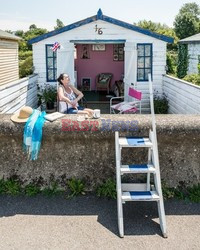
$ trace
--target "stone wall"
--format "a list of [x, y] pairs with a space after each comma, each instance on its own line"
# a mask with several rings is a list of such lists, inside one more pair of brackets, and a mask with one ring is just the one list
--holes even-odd
[[[84, 128], [90, 131], [69, 131], [69, 125], [72, 121], [76, 124], [76, 115], [66, 115], [62, 120], [58, 120], [52, 123], [46, 122], [43, 129], [43, 140], [38, 160], [34, 161], [29, 161], [23, 151], [22, 146], [23, 128], [24, 124], [19, 124], [15, 123], [10, 120], [10, 115], [0, 115], [0, 178], [18, 177], [25, 184], [32, 182], [46, 186], [52, 180], [56, 180], [61, 184], [66, 183], [66, 180], [73, 177], [85, 180], [89, 189], [94, 189], [96, 185], [110, 177], [115, 179], [115, 166], [114, 129], [123, 130], [126, 126], [120, 127], [118, 122], [125, 122], [129, 121], [129, 126], [128, 131], [119, 133], [126, 135], [148, 135], [148, 131], [151, 124], [150, 115], [103, 115], [101, 120], [93, 120], [94, 124]], [[156, 115], [157, 123], [157, 132], [161, 173], [161, 178], [164, 179], [168, 186], [176, 187], [181, 184], [190, 185], [200, 183], [200, 119], [198, 115]], [[147, 159], [147, 153], [146, 149], [123, 149], [123, 163], [145, 163]], [[107, 123], [107, 128], [105, 125], [105, 120]], [[110, 123], [107, 122], [110, 118]]]

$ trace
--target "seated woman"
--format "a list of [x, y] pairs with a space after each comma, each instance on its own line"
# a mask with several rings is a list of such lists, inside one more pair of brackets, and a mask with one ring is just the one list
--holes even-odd
[[[91, 109], [84, 108], [80, 106], [79, 107], [78, 101], [83, 97], [83, 93], [70, 84], [70, 79], [68, 75], [63, 73], [62, 75], [61, 73], [57, 80], [59, 82], [58, 95], [59, 101], [62, 102], [67, 103], [65, 110], [61, 111], [67, 114], [87, 114], [89, 118], [93, 117], [93, 110]], [[77, 94], [77, 98], [76, 96]]]

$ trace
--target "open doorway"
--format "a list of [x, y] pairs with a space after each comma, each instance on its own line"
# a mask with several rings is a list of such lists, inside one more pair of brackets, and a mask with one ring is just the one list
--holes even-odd
[[124, 66], [124, 43], [117, 43], [111, 44], [98, 43], [94, 44], [75, 44], [76, 51], [75, 64], [74, 62], [76, 75], [77, 84], [77, 88], [82, 91], [87, 101], [91, 108], [96, 108], [96, 104], [101, 105], [106, 104], [109, 110], [109, 106], [110, 98], [114, 96], [122, 94], [123, 88]]

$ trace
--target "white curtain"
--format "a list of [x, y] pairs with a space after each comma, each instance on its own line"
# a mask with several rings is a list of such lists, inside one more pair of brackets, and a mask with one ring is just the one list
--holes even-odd
[[125, 49], [124, 47], [125, 52], [124, 77], [124, 88], [125, 101], [130, 101], [128, 95], [128, 90], [131, 85], [136, 83], [137, 75], [137, 44], [134, 42], [126, 42], [125, 45]]
[[69, 75], [70, 76], [71, 84], [74, 85], [74, 80], [75, 82], [74, 75], [74, 43], [67, 42], [66, 44], [66, 41], [63, 45], [61, 42], [61, 48], [57, 50], [57, 75], [58, 77], [61, 73], [65, 73]]

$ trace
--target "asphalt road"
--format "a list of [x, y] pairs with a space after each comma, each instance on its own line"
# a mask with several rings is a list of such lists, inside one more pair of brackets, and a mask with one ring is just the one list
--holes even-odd
[[0, 196], [0, 249], [4, 250], [11, 249], [29, 250], [36, 249], [51, 249], [55, 250], [70, 249], [84, 249], [91, 250], [98, 249], [120, 249], [127, 250], [132, 249], [136, 250], [145, 249], [167, 249], [171, 250], [175, 249], [179, 249], [183, 250], [200, 249], [200, 204], [190, 203], [183, 201], [169, 200], [165, 202], [165, 207], [167, 218], [168, 238], [164, 239], [161, 234], [158, 218], [156, 202], [133, 202], [124, 204], [124, 214], [125, 234], [125, 238], [120, 238], [118, 234], [116, 201], [96, 197], [92, 195], [82, 196], [68, 200], [62, 196], [48, 197], [39, 195], [34, 197], [20, 197]]

